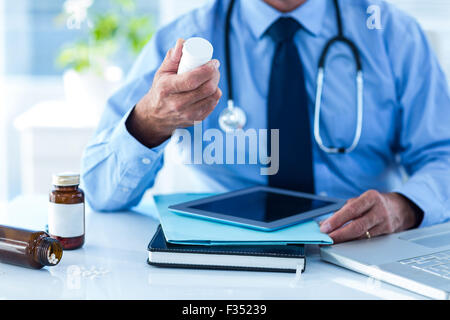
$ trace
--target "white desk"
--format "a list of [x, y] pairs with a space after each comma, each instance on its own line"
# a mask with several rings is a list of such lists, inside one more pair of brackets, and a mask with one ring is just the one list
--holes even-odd
[[[86, 244], [82, 249], [64, 252], [61, 262], [57, 267], [32, 270], [4, 264], [0, 264], [0, 299], [226, 299], [375, 299], [423, 299], [425, 298], [407, 291], [321, 261], [318, 254], [317, 246], [308, 246], [306, 271], [298, 278], [295, 274], [254, 272], [177, 269], [159, 268], [147, 265], [147, 245], [158, 223], [151, 205], [146, 205], [143, 211], [149, 213], [126, 212], [106, 214], [87, 211], [86, 222]], [[6, 210], [0, 213], [0, 224], [5, 224], [43, 230], [47, 219], [47, 196], [20, 197], [8, 204]]]

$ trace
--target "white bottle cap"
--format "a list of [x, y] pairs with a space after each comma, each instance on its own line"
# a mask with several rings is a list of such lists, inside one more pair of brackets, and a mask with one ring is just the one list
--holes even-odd
[[72, 186], [79, 185], [80, 183], [80, 175], [76, 173], [68, 172], [63, 173], [53, 174], [52, 179], [52, 184], [56, 186]]
[[178, 71], [178, 75], [183, 73], [194, 69], [209, 62], [212, 58], [213, 52], [213, 48], [212, 44], [208, 41], [202, 38], [198, 37], [189, 38], [189, 39], [184, 42], [182, 53], [183, 52], [179, 66]]

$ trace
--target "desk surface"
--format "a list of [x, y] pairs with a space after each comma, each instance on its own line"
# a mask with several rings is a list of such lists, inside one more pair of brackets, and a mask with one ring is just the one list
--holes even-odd
[[[154, 207], [149, 203], [140, 208], [137, 212], [99, 213], [86, 210], [86, 243], [82, 249], [64, 252], [61, 263], [57, 267], [32, 270], [4, 264], [0, 264], [0, 299], [226, 299], [406, 299], [424, 299], [424, 297], [336, 266], [320, 261], [318, 246], [308, 246], [306, 270], [301, 276], [293, 274], [240, 271], [224, 271], [158, 268], [146, 264], [147, 255], [146, 247], [158, 224]], [[15, 199], [0, 214], [0, 224], [43, 230], [47, 220], [47, 196], [28, 196]]]

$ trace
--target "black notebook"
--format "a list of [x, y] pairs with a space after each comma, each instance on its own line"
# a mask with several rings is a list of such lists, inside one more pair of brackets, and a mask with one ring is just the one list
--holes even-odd
[[156, 232], [148, 246], [149, 255], [148, 264], [163, 267], [234, 270], [262, 271], [279, 272], [303, 272], [305, 268], [305, 250], [304, 245], [263, 245], [241, 246], [221, 246], [185, 245], [173, 244], [166, 242], [161, 225], [159, 225]]

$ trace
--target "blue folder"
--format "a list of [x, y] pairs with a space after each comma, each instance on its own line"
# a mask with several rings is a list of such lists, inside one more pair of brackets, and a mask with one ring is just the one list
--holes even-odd
[[320, 232], [318, 224], [314, 221], [310, 221], [269, 232], [256, 230], [208, 220], [199, 218], [191, 217], [173, 212], [167, 208], [171, 205], [186, 202], [213, 195], [214, 194], [173, 194], [153, 196], [159, 213], [160, 220], [167, 242], [176, 244], [197, 245], [270, 245], [275, 244], [279, 245], [294, 244], [333, 244], [332, 239], [326, 234]]

